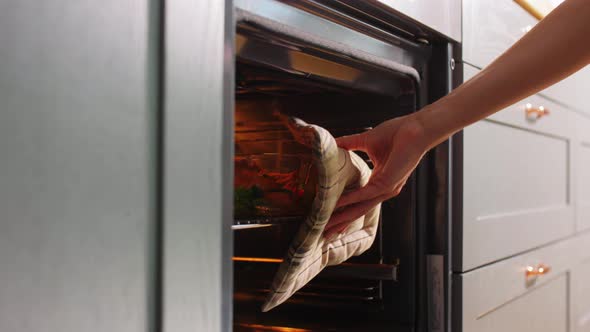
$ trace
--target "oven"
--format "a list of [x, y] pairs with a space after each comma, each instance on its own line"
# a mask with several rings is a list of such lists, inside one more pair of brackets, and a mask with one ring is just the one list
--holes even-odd
[[[448, 269], [450, 214], [450, 168], [452, 145], [447, 142], [426, 155], [399, 195], [383, 203], [377, 236], [370, 250], [339, 265], [328, 267], [286, 302], [266, 313], [261, 312], [260, 308], [291, 240], [308, 211], [314, 193], [313, 168], [309, 151], [295, 141], [276, 114], [293, 116], [325, 128], [335, 137], [366, 131], [386, 120], [415, 112], [425, 105], [448, 93], [453, 86], [453, 54], [458, 52], [458, 45], [382, 7], [351, 1], [246, 1], [236, 1], [235, 65], [233, 247], [233, 331], [444, 331], [450, 314]], [[359, 153], [370, 167], [372, 162], [366, 155]]]

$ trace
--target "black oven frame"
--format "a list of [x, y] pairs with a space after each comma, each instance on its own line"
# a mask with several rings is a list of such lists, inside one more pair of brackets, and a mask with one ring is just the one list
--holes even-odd
[[[450, 331], [452, 301], [451, 294], [452, 280], [450, 272], [452, 212], [457, 201], [452, 199], [458, 189], [460, 193], [460, 175], [455, 173], [461, 160], [461, 137], [459, 133], [426, 155], [416, 170], [415, 176], [418, 180], [407, 185], [415, 188], [416, 222], [406, 231], [414, 236], [415, 254], [413, 273], [408, 276], [407, 285], [405, 297], [410, 301], [397, 301], [392, 313], [403, 316], [406, 322], [413, 325], [413, 330], [424, 331], [431, 327], [432, 321], [437, 311], [443, 315], [445, 330]], [[418, 109], [434, 101], [447, 94], [462, 81], [462, 64], [453, 60], [460, 57], [460, 45], [449, 40], [445, 37], [429, 30], [393, 13], [372, 10], [370, 6], [361, 10], [350, 10], [351, 3], [347, 1], [318, 1], [284, 2], [265, 1], [256, 5], [247, 6], [249, 1], [245, 0], [241, 7], [253, 9], [257, 14], [273, 17], [272, 9], [264, 8], [264, 4], [269, 4], [283, 10], [297, 10], [300, 15], [311, 15], [363, 34], [368, 38], [389, 44], [392, 48], [377, 56], [384, 56], [417, 69], [421, 76], [417, 101]], [[443, 272], [441, 276], [444, 287], [438, 290], [443, 299], [442, 303], [433, 304], [432, 290], [427, 290], [427, 257], [431, 255], [443, 257]], [[246, 23], [237, 23], [238, 33], [270, 33], [262, 27]], [[257, 59], [249, 59], [279, 68], [284, 65], [276, 63], [272, 55]], [[283, 35], [274, 42], [284, 45], [298, 42], [287, 35]], [[344, 62], [349, 60], [339, 54], [325, 53]], [[386, 19], [390, 23], [386, 26], [381, 26], [375, 23]], [[309, 52], [318, 52], [317, 46], [305, 48]], [[241, 54], [242, 59], [258, 55]], [[296, 20], [288, 23], [297, 24]]]

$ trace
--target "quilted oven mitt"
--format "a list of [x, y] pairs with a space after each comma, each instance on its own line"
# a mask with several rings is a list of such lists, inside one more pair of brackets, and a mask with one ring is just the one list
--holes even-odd
[[273, 280], [270, 291], [261, 310], [265, 312], [284, 302], [312, 279], [327, 266], [340, 264], [351, 257], [359, 255], [371, 247], [375, 237], [379, 220], [380, 204], [365, 215], [354, 221], [343, 233], [328, 239], [323, 238], [323, 231], [342, 192], [366, 185], [371, 174], [371, 170], [357, 154], [337, 147], [334, 137], [326, 130], [318, 126], [308, 124], [299, 119], [281, 116], [296, 140], [300, 143], [312, 149], [313, 158], [318, 174], [316, 195], [309, 214], [301, 225], [296, 235], [292, 241], [290, 247]]

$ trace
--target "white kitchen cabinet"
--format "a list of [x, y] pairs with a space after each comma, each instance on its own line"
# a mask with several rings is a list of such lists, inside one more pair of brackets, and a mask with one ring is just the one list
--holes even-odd
[[[537, 96], [533, 96], [467, 128], [463, 132], [463, 218], [461, 238], [462, 249], [454, 264], [455, 271], [466, 271], [531, 249], [573, 234], [575, 230], [574, 210], [571, 198], [571, 137], [575, 135], [571, 129], [571, 114], [557, 105]], [[552, 110], [550, 114], [534, 121], [526, 120], [525, 105], [529, 103]], [[466, 65], [465, 71], [467, 80], [475, 72]]]
[[[590, 213], [590, 104], [587, 100], [587, 91], [590, 86], [590, 67], [586, 67], [568, 78], [465, 129], [463, 133], [463, 173], [462, 222], [456, 227], [453, 287], [454, 321], [452, 331], [557, 331], [590, 332]], [[463, 0], [463, 42], [464, 82], [499, 56], [539, 22], [513, 1]], [[543, 267], [543, 274], [527, 277], [527, 271], [538, 272]]]
[[[462, 332], [470, 332], [524, 331], [547, 332], [563, 332], [567, 331], [567, 321], [568, 317], [567, 306], [567, 275], [564, 274], [552, 280], [548, 283], [504, 303], [500, 303], [488, 309], [465, 321]], [[486, 296], [481, 292], [484, 290], [479, 290], [480, 296]], [[487, 291], [494, 291], [491, 286]]]
[[540, 92], [540, 94], [560, 102], [569, 107], [587, 115], [590, 116], [590, 100], [588, 97], [588, 92], [590, 88], [590, 66], [587, 66], [569, 77], [555, 84]]
[[[462, 17], [463, 23], [463, 61], [479, 68], [484, 68], [505, 51], [538, 23], [538, 20], [513, 1], [507, 0], [496, 1], [480, 0], [464, 0]], [[590, 66], [587, 67], [572, 75], [564, 80], [549, 87], [538, 94], [559, 102], [573, 109], [590, 114], [590, 107], [587, 92], [590, 87]]]
[[459, 42], [461, 41], [461, 0], [439, 0], [435, 1], [427, 0], [378, 0], [378, 2], [390, 7], [403, 14]]
[[572, 332], [586, 332], [590, 331], [590, 259], [586, 259], [573, 267], [571, 273], [571, 287], [572, 309]]
[[499, 1], [479, 0], [463, 0], [463, 60], [470, 64], [481, 68], [486, 66], [506, 50], [515, 42], [519, 39], [537, 23], [536, 19], [513, 1], [503, 0]]
[[[590, 118], [579, 116], [574, 112], [551, 100], [539, 95], [532, 95], [488, 117], [487, 119], [513, 127], [517, 127], [525, 130], [543, 133], [548, 135], [573, 137], [577, 135], [584, 135], [584, 131], [589, 133], [584, 138], [590, 142], [590, 124]], [[464, 81], [469, 80], [479, 72], [479, 69], [469, 65], [464, 65]], [[536, 113], [542, 111], [547, 113], [540, 116]], [[586, 119], [586, 122], [580, 122]]]
[[[578, 309], [578, 320], [583, 319], [590, 309], [587, 293], [590, 289], [587, 285], [590, 275], [590, 264], [579, 264], [590, 252], [590, 231], [581, 234], [471, 271], [454, 275], [454, 303], [460, 304], [455, 308], [460, 312], [459, 318], [455, 323], [455, 330], [464, 332], [477, 331], [565, 331], [569, 319], [568, 300], [572, 295]], [[539, 273], [539, 267], [545, 267], [543, 273], [527, 277], [527, 268]], [[570, 272], [573, 266], [577, 267], [574, 271], [578, 276]], [[569, 291], [580, 294], [570, 295]], [[569, 275], [573, 275], [572, 282]]]

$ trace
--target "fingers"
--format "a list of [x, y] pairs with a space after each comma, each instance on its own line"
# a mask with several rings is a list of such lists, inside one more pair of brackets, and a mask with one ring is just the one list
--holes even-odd
[[371, 181], [366, 185], [358, 189], [345, 193], [339, 199], [335, 208], [337, 209], [344, 206], [357, 203], [364, 201], [371, 200], [383, 194], [380, 185], [377, 185], [378, 181]]
[[391, 193], [390, 197], [387, 198], [389, 198], [398, 196], [401, 192], [401, 191], [404, 187], [407, 181], [408, 177], [407, 177], [403, 179], [400, 184], [397, 185]]
[[382, 195], [386, 197], [385, 199], [397, 196], [401, 191], [405, 185], [409, 176], [409, 175], [404, 176], [401, 180], [397, 181], [397, 184], [387, 184], [386, 182], [380, 174], [373, 173], [374, 177], [371, 178], [368, 184], [363, 187], [357, 189], [349, 192], [343, 193], [336, 205], [335, 210], [345, 206], [358, 203], [364, 201], [373, 199]]
[[387, 199], [386, 195], [378, 197], [351, 205], [340, 211], [338, 211], [333, 214], [328, 222], [324, 231], [324, 237], [328, 238], [337, 233], [343, 232], [350, 223], [366, 214], [378, 204]]
[[[400, 194], [407, 181], [408, 177], [405, 177], [402, 181], [395, 186], [394, 189], [371, 199], [361, 201], [350, 204], [341, 204], [346, 207], [333, 213], [324, 230], [324, 237], [329, 238], [335, 234], [344, 232], [343, 231], [348, 227], [350, 223], [366, 214], [378, 204], [390, 198], [395, 197]], [[361, 191], [361, 189], [354, 192]]]
[[354, 134], [356, 135], [343, 136], [335, 139], [338, 146], [344, 149], [349, 150], [353, 150], [362, 151], [366, 152], [366, 136], [363, 134]]

